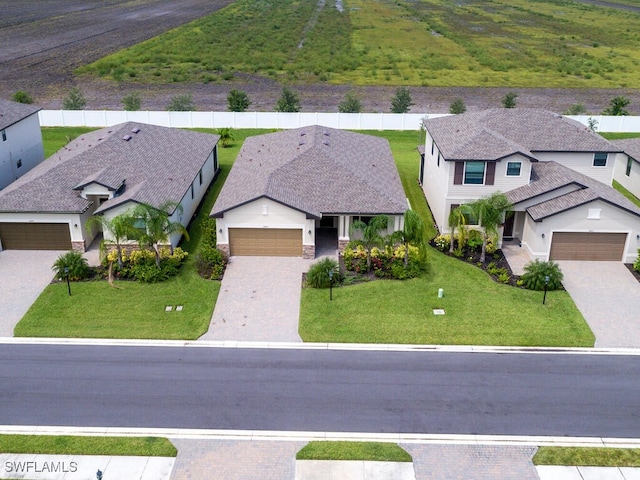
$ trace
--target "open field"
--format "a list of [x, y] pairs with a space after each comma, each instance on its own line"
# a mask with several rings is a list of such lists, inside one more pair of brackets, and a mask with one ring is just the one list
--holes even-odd
[[[122, 96], [133, 91], [140, 92], [143, 110], [164, 110], [174, 95], [190, 93], [198, 110], [227, 110], [226, 96], [231, 87], [247, 91], [252, 102], [250, 110], [263, 111], [273, 110], [283, 85], [277, 81], [278, 75], [233, 72], [232, 80], [223, 79], [227, 67], [213, 73], [209, 83], [204, 83], [201, 78], [196, 81], [161, 83], [121, 82], [87, 75], [78, 76], [73, 73], [76, 68], [200, 17], [208, 15], [229, 4], [232, 0], [178, 0], [174, 2], [147, 0], [128, 2], [121, 0], [72, 0], [65, 2], [46, 0], [31, 4], [0, 0], [3, 15], [0, 19], [0, 40], [3, 46], [0, 56], [0, 98], [8, 98], [17, 90], [26, 90], [34, 97], [37, 105], [49, 109], [61, 108], [62, 100], [70, 86], [78, 85], [87, 97], [89, 109], [120, 109]], [[388, 57], [378, 55], [377, 48], [369, 47], [371, 59], [382, 62], [375, 73], [386, 82], [386, 71], [391, 75], [388, 85], [349, 85], [357, 82], [346, 79], [343, 85], [324, 82], [297, 84], [292, 87], [301, 94], [302, 111], [335, 111], [346, 93], [352, 89], [361, 99], [365, 111], [379, 112], [389, 111], [395, 88], [394, 71], [382, 68]], [[575, 103], [582, 103], [590, 113], [598, 113], [607, 107], [610, 99], [620, 94], [631, 98], [630, 113], [640, 115], [640, 90], [630, 83], [627, 88], [593, 88], [589, 85], [573, 88], [519, 88], [518, 106], [546, 108], [560, 112]], [[490, 88], [486, 82], [472, 87], [423, 86], [421, 77], [419, 83], [410, 89], [414, 101], [413, 112], [446, 112], [454, 97], [463, 97], [469, 111], [500, 106], [500, 98], [516, 84]], [[404, 7], [418, 9], [422, 4], [378, 2], [371, 3], [383, 11], [401, 13]], [[312, 47], [319, 51], [328, 47], [313, 42], [313, 33], [321, 31], [322, 17], [318, 16], [315, 26], [306, 30], [304, 48]], [[615, 6], [639, 9], [632, 0], [610, 0]], [[589, 54], [609, 52], [604, 42], [596, 48], [587, 48]], [[351, 30], [361, 36], [371, 34], [374, 29], [362, 28], [355, 30]], [[398, 15], [394, 22], [404, 25], [411, 14]], [[215, 65], [217, 61], [198, 52], [201, 61]], [[295, 60], [310, 63], [313, 57], [297, 54]], [[422, 40], [411, 37], [408, 43], [420, 48]], [[423, 70], [419, 69], [427, 85], [435, 85]], [[397, 70], [402, 67], [404, 55], [398, 53]], [[366, 80], [371, 73], [371, 68], [358, 73]], [[327, 62], [335, 71], [343, 67], [335, 62]], [[580, 3], [563, 2], [562, 9], [566, 4], [578, 9]], [[280, 30], [287, 30], [290, 25], [288, 18]], [[233, 46], [230, 56], [240, 57]], [[409, 21], [408, 26], [420, 25], [419, 21]], [[330, 0], [326, 3], [325, 11], [334, 3]], [[504, 23], [496, 23], [496, 27], [508, 28]], [[569, 82], [569, 87], [579, 86], [578, 82]], [[430, 42], [440, 38], [429, 34]], [[566, 36], [565, 41], [569, 45], [573, 40]], [[499, 75], [511, 75], [511, 72], [498, 72]], [[636, 35], [634, 26], [628, 36]], [[626, 62], [630, 58], [620, 55]]]

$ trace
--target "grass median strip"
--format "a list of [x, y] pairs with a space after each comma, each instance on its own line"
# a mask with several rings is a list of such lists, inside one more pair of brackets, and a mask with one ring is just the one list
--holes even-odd
[[74, 455], [142, 456], [169, 457], [177, 457], [177, 450], [168, 439], [156, 437], [107, 437], [73, 436], [22, 435], [2, 434], [0, 438], [0, 453], [29, 454]]
[[640, 467], [640, 449], [606, 448], [553, 447], [540, 447], [533, 458], [534, 465], [552, 465], [575, 466], [622, 467]]
[[296, 460], [327, 460], [376, 461], [399, 462], [411, 462], [412, 458], [406, 451], [394, 443], [362, 442], [334, 441], [315, 441], [308, 444], [296, 454]]

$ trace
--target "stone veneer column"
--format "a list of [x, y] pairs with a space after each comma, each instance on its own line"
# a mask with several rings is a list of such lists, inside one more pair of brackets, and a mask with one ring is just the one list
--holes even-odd
[[315, 245], [303, 245], [303, 259], [315, 259]]
[[230, 256], [230, 251], [229, 244], [218, 244], [217, 247], [227, 258]]
[[75, 251], [84, 253], [86, 251], [85, 244], [84, 240], [82, 241], [72, 241], [72, 250]]
[[338, 249], [340, 253], [342, 253], [349, 242], [349, 240], [338, 240]]

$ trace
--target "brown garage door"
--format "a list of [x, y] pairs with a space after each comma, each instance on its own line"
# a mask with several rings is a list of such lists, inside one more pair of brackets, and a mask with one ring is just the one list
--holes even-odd
[[230, 254], [240, 256], [302, 256], [302, 230], [298, 229], [271, 229], [229, 228], [229, 236]]
[[594, 233], [572, 232], [555, 232], [553, 237], [550, 254], [550, 260], [573, 260], [596, 261], [621, 261], [623, 257], [624, 247], [627, 233]]
[[72, 248], [69, 228], [69, 224], [49, 223], [0, 223], [0, 239], [3, 249], [12, 250], [69, 250]]

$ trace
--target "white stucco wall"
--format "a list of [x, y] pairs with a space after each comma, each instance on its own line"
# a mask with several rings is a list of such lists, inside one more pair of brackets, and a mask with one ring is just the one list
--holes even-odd
[[614, 179], [620, 183], [625, 188], [637, 197], [640, 198], [640, 162], [633, 159], [631, 161], [631, 169], [628, 176], [626, 175], [627, 163], [629, 157], [625, 154], [621, 153], [617, 155], [614, 173]]
[[[0, 136], [0, 190], [30, 170], [35, 166], [44, 160], [44, 155], [41, 131], [37, 113], [33, 114], [17, 123], [10, 126], [5, 129], [6, 135], [6, 141], [2, 141]], [[17, 164], [20, 159], [22, 165], [17, 168]]]
[[616, 162], [616, 154], [609, 153], [606, 166], [602, 167], [593, 167], [594, 156], [594, 152], [578, 153], [573, 152], [561, 153], [556, 152], [544, 153], [536, 152], [536, 156], [542, 161], [555, 161], [560, 164], [608, 185], [612, 185], [614, 166]]

